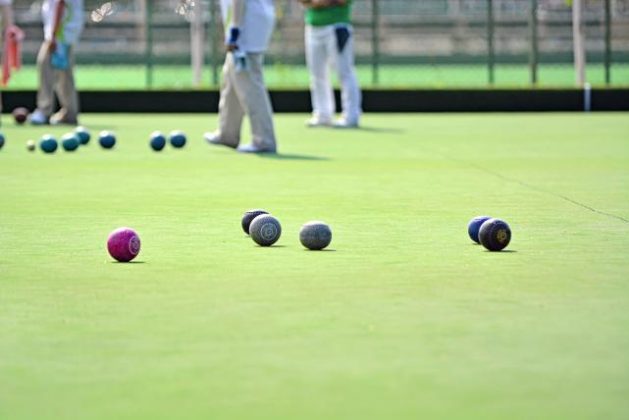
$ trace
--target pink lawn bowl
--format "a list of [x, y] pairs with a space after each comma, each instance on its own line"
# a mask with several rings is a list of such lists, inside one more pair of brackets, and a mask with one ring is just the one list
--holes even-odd
[[139, 237], [133, 229], [125, 227], [121, 227], [113, 231], [109, 236], [107, 243], [108, 252], [113, 258], [120, 262], [128, 262], [134, 259], [139, 253], [141, 245]]

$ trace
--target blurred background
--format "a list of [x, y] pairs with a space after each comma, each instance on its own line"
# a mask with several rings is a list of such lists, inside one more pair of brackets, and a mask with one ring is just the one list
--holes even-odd
[[[355, 0], [353, 9], [358, 73], [363, 87], [384, 88], [418, 88], [557, 87], [576, 86], [573, 59], [571, 0]], [[177, 89], [216, 88], [220, 82], [220, 67], [224, 58], [223, 35], [218, 0], [122, 0], [118, 1], [86, 0], [86, 27], [77, 50], [77, 83], [80, 90], [101, 89]], [[584, 0], [583, 19], [587, 55], [586, 80], [594, 86], [629, 86], [629, 0]], [[271, 88], [302, 89], [308, 87], [308, 76], [304, 62], [303, 9], [297, 0], [277, 0], [277, 27], [267, 59], [267, 82]], [[35, 57], [43, 36], [40, 11], [41, 1], [14, 0], [17, 22], [25, 30], [24, 69], [13, 77], [8, 89], [36, 89]]]

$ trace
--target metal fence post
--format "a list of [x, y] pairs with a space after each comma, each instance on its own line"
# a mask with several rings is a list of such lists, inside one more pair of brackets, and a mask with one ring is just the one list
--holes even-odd
[[200, 88], [202, 81], [202, 76], [205, 59], [205, 36], [204, 32], [205, 28], [204, 21], [204, 11], [202, 2], [199, 1], [194, 3], [191, 7], [192, 18], [190, 22], [191, 52], [191, 64], [193, 71], [193, 86], [196, 88]]
[[493, 0], [487, 0], [487, 38], [488, 60], [488, 81], [490, 85], [493, 85], [495, 81], [494, 66], [495, 61], [494, 44], [494, 21]]
[[538, 48], [537, 13], [537, 0], [530, 0], [530, 13], [529, 17], [530, 35], [530, 50], [529, 59], [530, 77], [530, 81], [533, 85], [537, 84], [538, 78]]
[[372, 85], [379, 85], [379, 63], [380, 59], [379, 42], [379, 9], [378, 0], [371, 0], [372, 10], [371, 28], [372, 36]]
[[146, 73], [146, 87], [151, 89], [153, 85], [153, 15], [153, 2], [149, 0], [146, 2], [145, 13], [146, 30], [145, 39], [145, 51]]
[[210, 14], [210, 38], [211, 50], [210, 59], [212, 70], [212, 81], [211, 85], [215, 87], [218, 86], [219, 81], [218, 72], [218, 52], [219, 54], [218, 37], [217, 29], [219, 26], [217, 20], [217, 4], [216, 0], [209, 0]]
[[582, 0], [573, 0], [572, 4], [573, 28], [573, 41], [574, 59], [575, 79], [577, 86], [584, 87], [586, 80], [586, 57], [585, 32], [583, 18], [583, 9], [584, 5]]
[[611, 85], [611, 62], [612, 58], [611, 37], [611, 0], [605, 0], [605, 52], [604, 56], [605, 74], [605, 81], [606, 85]]

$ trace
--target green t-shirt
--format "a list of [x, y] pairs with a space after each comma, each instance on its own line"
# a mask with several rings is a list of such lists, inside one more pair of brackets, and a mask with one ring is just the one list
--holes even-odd
[[311, 8], [307, 8], [305, 15], [305, 20], [308, 25], [317, 26], [324, 26], [342, 23], [351, 23], [351, 5], [352, 1], [348, 0], [346, 4], [341, 6], [336, 6], [317, 9]]

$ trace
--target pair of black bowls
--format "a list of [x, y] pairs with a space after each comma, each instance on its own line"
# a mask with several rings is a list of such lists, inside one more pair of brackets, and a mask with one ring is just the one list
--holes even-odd
[[507, 247], [511, 239], [511, 230], [509, 226], [505, 221], [487, 216], [479, 216], [472, 219], [468, 225], [468, 234], [473, 241], [482, 245], [489, 251], [500, 251]]

